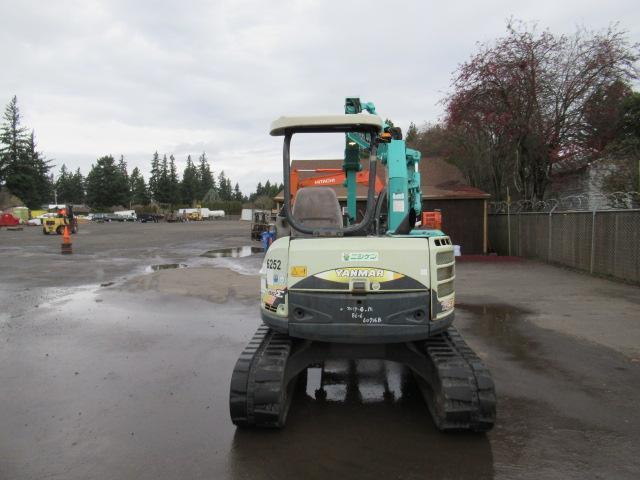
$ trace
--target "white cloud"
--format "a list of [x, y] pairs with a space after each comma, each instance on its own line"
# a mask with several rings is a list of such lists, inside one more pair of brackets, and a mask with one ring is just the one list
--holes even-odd
[[[55, 2], [34, 1], [4, 2], [0, 5], [0, 103], [17, 93], [26, 123], [35, 129], [41, 149], [50, 157], [86, 171], [101, 154], [125, 155], [131, 167], [137, 166], [147, 171], [152, 152], [174, 153], [181, 167], [188, 153], [196, 156], [205, 149], [217, 173], [222, 169], [248, 193], [260, 179], [280, 180], [280, 140], [267, 136], [269, 122], [282, 114], [341, 113], [344, 96], [358, 95], [377, 104], [380, 114], [405, 127], [411, 122], [435, 121], [441, 114], [440, 100], [448, 89], [451, 72], [473, 52], [476, 41], [488, 41], [504, 33], [505, 20], [511, 16], [535, 22], [554, 31], [571, 32], [578, 25], [601, 29], [618, 20], [634, 41], [640, 40], [640, 16], [635, 2], [542, 1], [430, 2], [301, 1], [282, 2], [236, 1], [138, 2], [98, 0]], [[332, 150], [321, 146], [323, 155]]]

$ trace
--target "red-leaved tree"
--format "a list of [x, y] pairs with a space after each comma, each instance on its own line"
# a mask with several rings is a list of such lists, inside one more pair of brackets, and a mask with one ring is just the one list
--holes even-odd
[[555, 163], [566, 161], [585, 162], [594, 148], [602, 148], [603, 138], [598, 139], [597, 134], [611, 135], [604, 126], [609, 109], [615, 109], [614, 98], [622, 95], [625, 85], [637, 76], [638, 45], [629, 43], [624, 32], [613, 26], [601, 33], [580, 29], [572, 36], [554, 34], [548, 31], [538, 32], [536, 27], [513, 21], [507, 24], [507, 35], [490, 44], [481, 44], [478, 51], [454, 73], [453, 92], [446, 100], [447, 110], [446, 126], [451, 135], [450, 144], [461, 162], [474, 154], [490, 176], [494, 197], [503, 198], [505, 185], [514, 184], [523, 199], [535, 201], [543, 199]]

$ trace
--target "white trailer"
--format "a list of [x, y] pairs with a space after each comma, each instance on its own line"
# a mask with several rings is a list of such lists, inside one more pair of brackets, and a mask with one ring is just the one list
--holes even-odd
[[240, 220], [247, 221], [252, 221], [253, 215], [253, 210], [251, 209], [242, 209], [241, 213], [241, 217]]
[[211, 210], [207, 208], [183, 208], [178, 210], [178, 215], [185, 217], [191, 214], [195, 214], [199, 215], [203, 219], [207, 219], [222, 218], [225, 216], [225, 212], [222, 210]]
[[[211, 219], [216, 218], [224, 218], [225, 216], [225, 211], [223, 210], [213, 210], [203, 209], [203, 217]], [[207, 214], [205, 216], [204, 210], [207, 210]]]
[[137, 220], [137, 216], [135, 211], [133, 210], [126, 210], [122, 211], [117, 211], [113, 214], [117, 216], [119, 220], [126, 221], [135, 221]]

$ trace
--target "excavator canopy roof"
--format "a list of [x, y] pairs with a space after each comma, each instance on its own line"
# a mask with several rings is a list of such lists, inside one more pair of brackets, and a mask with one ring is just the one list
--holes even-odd
[[383, 125], [382, 119], [376, 115], [361, 113], [356, 114], [332, 115], [304, 116], [283, 116], [272, 122], [270, 130], [270, 135], [275, 136], [284, 136], [287, 129], [296, 132], [311, 131], [320, 132], [325, 131], [329, 132], [333, 131], [342, 132], [374, 129], [378, 132], [382, 131]]

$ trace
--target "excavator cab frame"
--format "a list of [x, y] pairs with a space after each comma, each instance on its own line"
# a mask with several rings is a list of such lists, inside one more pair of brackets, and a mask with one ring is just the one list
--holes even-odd
[[[379, 116], [359, 113], [351, 115], [337, 115], [294, 117], [282, 117], [274, 122], [271, 129], [271, 136], [284, 136], [283, 149], [284, 205], [283, 212], [290, 226], [300, 233], [315, 236], [350, 236], [366, 234], [374, 221], [376, 189], [377, 149], [377, 137], [383, 128], [383, 123]], [[370, 152], [369, 159], [369, 170], [367, 194], [367, 205], [362, 221], [344, 227], [312, 227], [304, 225], [296, 219], [292, 212], [291, 165], [291, 142], [294, 135], [300, 133], [359, 133], [371, 139], [367, 146]], [[347, 177], [347, 187], [349, 191], [349, 198], [355, 198], [355, 171], [360, 168], [353, 169], [353, 177], [350, 169], [345, 168]]]

